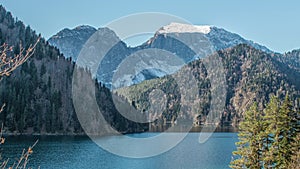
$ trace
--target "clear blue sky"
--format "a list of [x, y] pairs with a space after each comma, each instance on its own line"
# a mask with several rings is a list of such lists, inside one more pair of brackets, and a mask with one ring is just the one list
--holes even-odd
[[108, 0], [104, 1], [96, 0], [6, 0], [0, 0], [1, 4], [16, 17], [23, 21], [45, 37], [48, 38], [62, 29], [67, 27], [72, 28], [83, 24], [87, 24], [96, 27], [100, 27], [117, 18], [130, 14], [141, 12], [164, 12], [184, 18], [192, 23], [201, 25], [206, 24], [218, 26], [239, 34], [245, 38], [252, 40], [266, 46], [271, 49], [278, 52], [283, 52], [298, 48], [300, 48], [300, 0], [285, 1], [267, 0], [253, 0], [249, 1], [237, 0], [208, 0], [204, 1], [200, 0], [189, 1], [183, 0], [126, 0]]

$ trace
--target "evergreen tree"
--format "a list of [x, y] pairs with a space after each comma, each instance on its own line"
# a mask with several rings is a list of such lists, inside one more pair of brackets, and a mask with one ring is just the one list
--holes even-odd
[[42, 63], [40, 73], [40, 77], [42, 77], [46, 72], [46, 68], [44, 63]]
[[273, 96], [270, 98], [270, 102], [266, 105], [265, 111], [264, 109], [263, 123], [266, 129], [263, 133], [264, 137], [264, 145], [265, 145], [262, 153], [264, 162], [264, 167], [267, 168], [271, 167], [275, 162], [274, 155], [276, 152], [276, 148], [275, 150], [273, 146], [271, 146], [274, 142], [274, 130], [276, 127], [277, 121], [279, 120], [277, 115], [279, 114], [279, 101], [277, 97]]
[[299, 119], [299, 114], [296, 113], [290, 100], [287, 94], [284, 100], [281, 104], [278, 97], [272, 96], [269, 102], [263, 112], [259, 112], [256, 103], [249, 109], [251, 110], [245, 112], [244, 116], [245, 116], [244, 120], [240, 125], [239, 141], [237, 144], [237, 151], [233, 152], [233, 154], [238, 156], [238, 158], [231, 162], [230, 168], [278, 168], [287, 169], [299, 167], [300, 148]]
[[266, 149], [268, 149], [268, 152], [265, 157], [265, 168], [270, 167], [283, 168], [287, 168], [288, 163], [290, 162], [291, 154], [291, 143], [294, 136], [294, 132], [292, 130], [292, 120], [291, 116], [293, 115], [292, 104], [289, 99], [288, 93], [284, 100], [281, 106], [278, 98], [274, 96], [272, 97], [270, 102], [266, 109], [266, 116], [272, 117], [265, 121], [269, 121], [269, 126], [268, 124], [266, 132], [269, 138], [272, 142], [266, 145]]
[[275, 157], [276, 162], [276, 166], [279, 168], [287, 168], [288, 165], [291, 159], [291, 153], [292, 155], [291, 148], [292, 138], [294, 137], [294, 133], [292, 131], [292, 120], [291, 116], [293, 113], [292, 107], [292, 103], [290, 101], [288, 94], [287, 94], [280, 108], [278, 118], [279, 116], [279, 120], [277, 123], [277, 131], [275, 131], [275, 136], [279, 135], [277, 136], [279, 137], [275, 137], [275, 141], [274, 143], [278, 144], [278, 153]]
[[237, 147], [237, 151], [233, 152], [234, 155], [238, 156], [238, 158], [231, 162], [231, 163], [230, 167], [234, 169], [250, 168], [257, 169], [261, 168], [262, 166], [261, 162], [262, 142], [261, 135], [261, 131], [263, 131], [263, 125], [261, 121], [261, 114], [258, 109], [258, 107], [256, 103], [254, 103], [249, 110], [245, 112], [244, 117], [244, 121], [240, 123], [239, 130], [239, 142], [236, 143]]
[[289, 163], [287, 168], [294, 168], [296, 169], [298, 167], [299, 169], [300, 163], [300, 134], [299, 131], [293, 140], [292, 144], [291, 145], [291, 153], [292, 151], [291, 161]]

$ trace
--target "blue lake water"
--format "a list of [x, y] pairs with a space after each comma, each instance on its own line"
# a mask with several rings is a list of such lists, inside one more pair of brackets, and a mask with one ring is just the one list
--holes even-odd
[[[200, 144], [198, 141], [199, 133], [189, 133], [185, 139], [174, 148], [164, 153], [154, 157], [136, 159], [121, 157], [110, 153], [102, 149], [90, 139], [88, 137], [80, 136], [32, 136], [6, 137], [6, 142], [2, 147], [2, 156], [5, 158], [10, 158], [12, 162], [22, 150], [34, 143], [36, 139], [40, 139], [34, 150], [29, 162], [30, 167], [34, 168], [49, 169], [57, 168], [62, 169], [81, 169], [85, 168], [100, 169], [223, 169], [228, 168], [232, 155], [231, 153], [236, 149], [235, 144], [237, 140], [237, 133], [215, 133], [204, 143]], [[158, 133], [143, 133], [139, 134], [131, 134], [132, 137], [146, 137], [153, 136]], [[127, 136], [108, 136], [114, 139], [120, 139]], [[145, 146], [145, 151], [148, 149]]]

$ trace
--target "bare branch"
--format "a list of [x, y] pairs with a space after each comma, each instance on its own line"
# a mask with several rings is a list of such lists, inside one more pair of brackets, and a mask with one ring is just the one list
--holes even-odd
[[25, 148], [23, 151], [21, 157], [20, 157], [18, 162], [15, 168], [16, 168], [16, 169], [20, 167], [24, 169], [25, 169], [28, 162], [29, 156], [33, 153], [33, 149], [38, 142], [38, 139], [33, 145], [29, 147], [27, 151], [25, 151]]
[[[36, 47], [40, 40], [40, 36], [35, 43], [35, 44], [29, 46], [29, 48], [25, 51], [24, 47], [23, 49], [21, 42], [20, 44], [20, 48], [19, 53], [14, 55], [10, 56], [11, 52], [13, 52], [13, 47], [9, 47], [7, 44], [3, 44], [0, 48], [0, 81], [3, 76], [9, 76], [13, 70], [14, 70], [29, 59], [34, 53]], [[13, 169], [17, 169], [21, 168], [25, 169], [29, 159], [29, 157], [33, 152], [33, 147], [37, 144], [38, 140], [33, 144], [33, 145], [29, 147], [27, 151], [24, 149], [21, 156], [17, 162], [18, 163], [14, 162], [13, 166], [9, 167], [9, 168]], [[3, 123], [1, 128], [0, 135], [0, 145], [4, 144], [5, 140], [5, 139], [2, 134], [3, 130]], [[9, 159], [7, 159], [0, 164], [0, 169], [4, 169], [8, 166]], [[5, 104], [3, 104], [0, 109], [0, 113], [4, 110]]]
[[4, 109], [5, 105], [6, 106], [5, 102], [0, 109], [0, 114]]
[[26, 61], [34, 54], [35, 50], [36, 47], [40, 40], [40, 36], [35, 43], [35, 44], [29, 46], [24, 55], [24, 51], [25, 51], [20, 42], [20, 49], [19, 53], [13, 56], [8, 56], [8, 52], [9, 53], [13, 51], [13, 47], [10, 47], [6, 44], [2, 44], [4, 45], [0, 46], [0, 78], [4, 76], [9, 76], [13, 70], [14, 70]]

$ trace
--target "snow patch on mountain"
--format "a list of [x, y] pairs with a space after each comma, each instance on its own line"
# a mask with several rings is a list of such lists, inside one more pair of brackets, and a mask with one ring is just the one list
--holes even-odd
[[164, 33], [199, 33], [208, 34], [211, 30], [211, 26], [206, 25], [202, 26], [186, 24], [178, 23], [174, 23], [174, 22], [170, 24], [162, 27], [157, 33], [163, 34]]
[[[155, 34], [156, 35], [145, 43], [149, 45], [160, 35], [164, 35], [165, 37], [169, 34], [175, 34], [179, 37], [180, 36], [187, 36], [183, 34], [189, 33], [194, 34], [195, 34], [199, 33], [204, 34], [206, 38], [210, 41], [210, 45], [214, 47], [215, 50], [221, 50], [239, 45], [240, 44], [247, 44], [254, 47], [255, 48], [263, 51], [268, 53], [272, 53], [272, 51], [268, 49], [268, 48], [262, 45], [256, 43], [250, 40], [247, 40], [235, 33], [230, 32], [222, 28], [214, 27], [216, 26], [202, 25], [193, 25], [178, 23], [171, 23], [171, 24], [164, 26], [158, 30]], [[193, 34], [189, 36], [193, 37]]]

